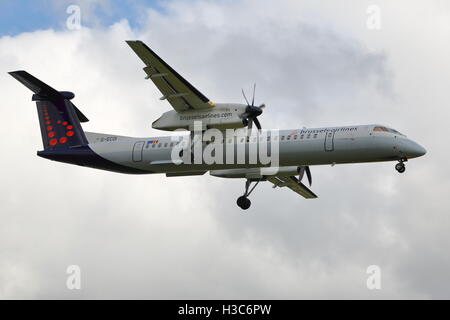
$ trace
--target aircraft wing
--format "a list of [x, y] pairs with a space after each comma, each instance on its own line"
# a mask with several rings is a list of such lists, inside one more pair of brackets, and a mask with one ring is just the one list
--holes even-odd
[[298, 181], [298, 179], [294, 176], [270, 176], [266, 179], [275, 185], [275, 186], [282, 187], [287, 187], [305, 198], [309, 199], [312, 198], [317, 198], [317, 195], [315, 194], [307, 187], [302, 183]]
[[214, 103], [212, 102], [194, 87], [173, 69], [163, 60], [144, 43], [141, 41], [126, 41], [127, 43], [145, 64], [144, 70], [147, 74], [146, 80], [150, 78], [163, 95], [160, 100], [167, 100], [177, 112], [198, 109], [206, 109], [214, 107]]

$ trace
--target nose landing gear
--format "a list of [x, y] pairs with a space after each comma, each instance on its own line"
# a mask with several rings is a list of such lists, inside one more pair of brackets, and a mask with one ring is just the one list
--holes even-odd
[[400, 160], [398, 164], [396, 164], [395, 169], [400, 173], [401, 173], [405, 172], [406, 168], [404, 164], [404, 161], [406, 160]]
[[[240, 196], [237, 200], [237, 204], [241, 209], [246, 210], [251, 206], [251, 202], [248, 198], [248, 197], [258, 184], [261, 180], [253, 180], [247, 179], [245, 186], [245, 190], [244, 195]], [[256, 182], [254, 186], [249, 190], [250, 186], [252, 182]]]

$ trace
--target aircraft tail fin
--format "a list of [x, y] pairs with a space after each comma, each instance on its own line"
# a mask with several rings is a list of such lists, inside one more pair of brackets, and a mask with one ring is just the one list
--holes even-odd
[[81, 126], [81, 122], [85, 122], [89, 121], [79, 109], [70, 101], [75, 96], [72, 92], [62, 91], [58, 91], [33, 76], [25, 71], [14, 71], [8, 73], [33, 92], [32, 101], [36, 101], [39, 120], [44, 149], [62, 149], [75, 146], [87, 145], [88, 141]]

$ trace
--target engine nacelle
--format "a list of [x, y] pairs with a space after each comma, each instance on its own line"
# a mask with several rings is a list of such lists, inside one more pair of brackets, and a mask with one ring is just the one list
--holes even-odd
[[241, 116], [245, 111], [246, 105], [240, 104], [216, 104], [214, 108], [203, 110], [192, 110], [180, 112], [173, 110], [163, 113], [161, 117], [152, 123], [152, 128], [167, 131], [173, 131], [180, 128], [192, 131], [194, 130], [194, 122], [198, 121], [202, 123], [202, 131], [211, 128], [216, 128], [220, 130], [240, 128], [244, 127], [244, 120]]
[[284, 167], [275, 167], [253, 168], [234, 169], [216, 170], [211, 170], [210, 175], [218, 177], [229, 178], [237, 178], [260, 179], [269, 176], [293, 176], [298, 174], [298, 166], [286, 166]]

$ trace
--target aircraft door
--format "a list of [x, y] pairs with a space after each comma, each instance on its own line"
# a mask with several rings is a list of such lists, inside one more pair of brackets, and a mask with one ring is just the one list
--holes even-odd
[[143, 141], [139, 141], [134, 144], [132, 154], [132, 158], [133, 162], [141, 162], [143, 158], [143, 148], [145, 144], [145, 142]]
[[333, 151], [334, 149], [334, 139], [335, 131], [327, 131], [326, 133], [324, 145], [325, 151]]

